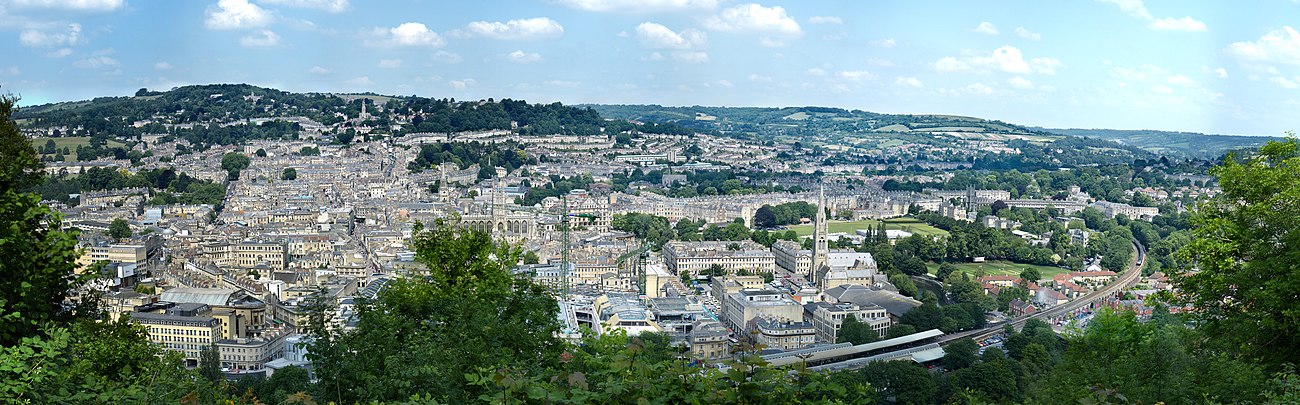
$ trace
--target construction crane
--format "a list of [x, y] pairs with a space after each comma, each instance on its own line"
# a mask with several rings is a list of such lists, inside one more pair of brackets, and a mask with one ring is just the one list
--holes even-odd
[[576, 217], [585, 218], [589, 220], [600, 218], [595, 214], [575, 214], [569, 212], [569, 206], [567, 198], [567, 194], [561, 196], [563, 209], [563, 214], [561, 218], [562, 241], [561, 262], [562, 285], [566, 301], [570, 293], [570, 283], [569, 279], [570, 263], [570, 253], [571, 247], [570, 238], [571, 222], [570, 217]]

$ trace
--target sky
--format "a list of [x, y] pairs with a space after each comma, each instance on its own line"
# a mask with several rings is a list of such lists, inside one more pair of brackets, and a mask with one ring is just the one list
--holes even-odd
[[299, 0], [0, 0], [0, 90], [21, 96], [21, 106], [131, 94], [141, 87], [159, 91], [190, 84], [245, 83], [299, 92], [368, 92], [465, 100], [511, 98], [539, 102], [735, 106], [827, 106], [887, 113], [968, 115], [1026, 125], [1069, 128], [1148, 129], [1246, 135], [1280, 135], [1300, 128], [1295, 118], [1300, 99], [1300, 0], [1214, 1], [1202, 0], [944, 1], [912, 0], [831, 1], [623, 0], [410, 1]]

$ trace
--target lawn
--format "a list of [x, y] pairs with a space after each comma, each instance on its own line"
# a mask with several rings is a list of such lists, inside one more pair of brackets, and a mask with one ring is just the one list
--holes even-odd
[[[893, 230], [902, 230], [925, 236], [947, 236], [947, 232], [924, 223], [914, 218], [896, 218], [885, 220], [886, 229]], [[828, 226], [829, 233], [847, 233], [851, 234], [860, 229], [875, 229], [880, 222], [876, 220], [863, 220], [859, 221], [829, 221]], [[787, 227], [802, 236], [811, 234], [813, 230], [812, 225], [796, 225]]]
[[[61, 150], [65, 147], [69, 149], [71, 153], [65, 156], [66, 161], [76, 161], [76, 149], [80, 146], [89, 146], [90, 142], [90, 137], [34, 137], [31, 142], [33, 146], [38, 152], [42, 150], [48, 140], [53, 140], [57, 148]], [[110, 148], [115, 147], [122, 147], [124, 144], [115, 140], [108, 140], [106, 146]]]
[[[981, 263], [959, 263], [955, 264], [958, 272], [965, 272], [974, 277], [981, 275], [1017, 275], [1026, 268], [1033, 268], [1038, 270], [1042, 278], [1049, 281], [1054, 275], [1068, 272], [1070, 270], [1058, 267], [1016, 263], [1005, 261], [989, 261]], [[930, 274], [935, 274], [940, 265], [928, 262], [927, 266]]]

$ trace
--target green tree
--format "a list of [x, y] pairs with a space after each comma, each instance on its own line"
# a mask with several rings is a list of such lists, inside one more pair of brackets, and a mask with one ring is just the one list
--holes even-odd
[[440, 402], [465, 403], [477, 398], [483, 390], [465, 379], [473, 370], [510, 368], [533, 376], [555, 365], [565, 344], [556, 337], [560, 328], [555, 316], [556, 300], [549, 288], [535, 283], [528, 277], [514, 275], [510, 270], [519, 262], [520, 250], [494, 240], [485, 232], [456, 227], [439, 221], [430, 230], [417, 226], [411, 245], [417, 260], [427, 266], [427, 272], [389, 283], [373, 301], [361, 301], [356, 308], [356, 329], [347, 331], [313, 329], [314, 342], [310, 349], [319, 382], [319, 398], [343, 403], [405, 400], [414, 395], [432, 395]]
[[1027, 282], [1031, 282], [1036, 283], [1041, 279], [1041, 274], [1037, 269], [1033, 268], [1026, 268], [1020, 272], [1019, 277], [1023, 280]]
[[264, 149], [260, 148], [255, 151], [255, 156], [260, 157], [268, 157], [267, 153]]
[[843, 343], [848, 342], [857, 345], [873, 342], [879, 340], [879, 336], [877, 332], [871, 329], [871, 325], [860, 321], [853, 315], [848, 315], [843, 321], [837, 336], [836, 343]]
[[116, 239], [123, 239], [131, 237], [133, 233], [127, 221], [121, 218], [115, 218], [110, 224], [108, 228], [108, 235]]
[[536, 264], [540, 264], [540, 259], [535, 251], [531, 251], [524, 252], [523, 257], [523, 263], [527, 265]]
[[777, 218], [771, 206], [765, 204], [757, 210], [755, 212], [753, 220], [754, 226], [759, 229], [770, 228], [777, 226]]
[[977, 359], [977, 353], [979, 346], [972, 340], [968, 338], [955, 341], [944, 348], [946, 353], [943, 359], [943, 364], [951, 371], [957, 370], [969, 367], [975, 363]]
[[1295, 138], [1282, 142], [1271, 142], [1260, 148], [1257, 155], [1243, 159], [1227, 158], [1223, 165], [1211, 169], [1224, 192], [1201, 204], [1193, 217], [1193, 239], [1184, 249], [1183, 258], [1197, 265], [1175, 270], [1173, 278], [1186, 302], [1192, 305], [1208, 336], [1222, 339], [1249, 356], [1257, 356], [1271, 364], [1300, 363], [1300, 311], [1296, 310], [1295, 297], [1300, 296], [1300, 212], [1300, 162]]
[[931, 404], [936, 402], [938, 398], [936, 385], [926, 369], [909, 361], [880, 361], [867, 364], [861, 371], [861, 374], [871, 386], [877, 390], [877, 400], [884, 403], [891, 397], [895, 403], [904, 404]]
[[212, 345], [208, 345], [203, 347], [200, 353], [199, 365], [198, 372], [200, 376], [210, 382], [215, 383], [224, 380], [224, 374], [221, 369], [220, 353], [217, 347]]
[[247, 156], [237, 152], [230, 152], [222, 156], [221, 168], [226, 171], [236, 173], [242, 171], [250, 165], [251, 161]]
[[297, 177], [297, 173], [295, 168], [284, 168], [281, 175], [281, 180], [295, 180]]

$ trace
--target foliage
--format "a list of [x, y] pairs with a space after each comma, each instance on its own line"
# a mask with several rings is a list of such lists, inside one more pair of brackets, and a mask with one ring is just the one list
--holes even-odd
[[414, 160], [408, 164], [408, 169], [412, 171], [419, 171], [446, 163], [454, 164], [459, 170], [464, 170], [475, 164], [479, 165], [480, 169], [502, 167], [511, 172], [525, 165], [537, 163], [537, 158], [529, 155], [525, 152], [522, 145], [512, 141], [489, 144], [484, 144], [477, 141], [467, 142], [458, 142], [422, 144]]
[[649, 242], [653, 249], [657, 250], [674, 237], [675, 231], [666, 218], [651, 214], [633, 213], [615, 215], [611, 222], [611, 228], [633, 233], [638, 238]]
[[1284, 142], [1271, 142], [1260, 149], [1258, 155], [1240, 161], [1228, 158], [1224, 164], [1211, 170], [1223, 188], [1223, 193], [1203, 203], [1193, 218], [1192, 240], [1184, 248], [1184, 258], [1196, 263], [1198, 271], [1187, 269], [1176, 272], [1174, 279], [1188, 304], [1193, 305], [1208, 335], [1221, 338], [1246, 355], [1257, 356], [1269, 364], [1300, 363], [1300, 311], [1296, 310], [1295, 298], [1300, 292], [1300, 206], [1295, 203], [1300, 197], [1300, 160], [1295, 139]]
[[222, 169], [229, 172], [238, 172], [243, 170], [250, 165], [250, 160], [247, 156], [237, 152], [230, 152], [222, 156], [221, 167]]
[[281, 180], [287, 180], [289, 181], [296, 180], [297, 176], [297, 172], [295, 168], [284, 168], [281, 175]]
[[127, 221], [121, 218], [115, 218], [110, 224], [108, 228], [108, 235], [116, 239], [123, 239], [131, 237], [133, 233]]
[[890, 399], [899, 404], [928, 404], [935, 403], [937, 399], [936, 385], [926, 369], [909, 361], [879, 361], [867, 364], [860, 372], [864, 379], [873, 387], [877, 389], [877, 401], [886, 403]]
[[356, 329], [348, 331], [314, 329], [310, 351], [319, 381], [317, 397], [339, 402], [396, 401], [418, 394], [429, 394], [444, 402], [463, 403], [484, 393], [466, 378], [466, 370], [508, 368], [531, 375], [555, 364], [564, 345], [555, 337], [559, 327], [554, 314], [556, 303], [549, 289], [510, 272], [521, 254], [518, 249], [493, 241], [489, 234], [439, 222], [429, 229], [419, 228], [411, 243], [417, 259], [428, 267], [427, 273], [389, 283], [374, 301], [361, 301], [356, 308]]
[[857, 345], [873, 342], [879, 340], [879, 336], [877, 332], [871, 329], [870, 325], [860, 321], [854, 315], [848, 315], [843, 321], [837, 336], [836, 343], [843, 343], [848, 342]]

